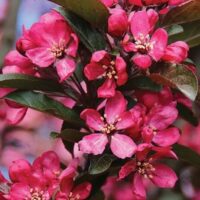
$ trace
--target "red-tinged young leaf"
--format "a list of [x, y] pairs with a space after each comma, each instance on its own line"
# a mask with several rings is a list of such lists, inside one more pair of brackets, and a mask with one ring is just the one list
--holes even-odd
[[49, 0], [51, 1], [58, 4], [66, 9], [71, 11], [78, 15], [93, 25], [97, 27], [105, 27], [109, 14], [108, 9], [98, 0]]
[[192, 71], [188, 69], [186, 65], [178, 64], [168, 64], [167, 66], [163, 67], [162, 71], [159, 73], [152, 73], [149, 77], [156, 82], [163, 85], [168, 86], [172, 88], [177, 89], [181, 92], [187, 97], [193, 101], [196, 99], [198, 91], [198, 81], [196, 76]]
[[173, 8], [171, 11], [167, 13], [162, 24], [162, 25], [167, 26], [174, 24], [182, 24], [198, 20], [200, 19], [200, 4], [199, 0], [193, 0], [188, 3], [187, 3], [182, 6], [178, 6]]

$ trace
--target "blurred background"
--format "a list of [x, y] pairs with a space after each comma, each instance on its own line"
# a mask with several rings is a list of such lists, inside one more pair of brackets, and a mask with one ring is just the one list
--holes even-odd
[[[57, 152], [61, 160], [64, 164], [68, 163], [70, 156], [66, 151], [62, 142], [58, 140], [54, 140], [49, 137], [49, 133], [53, 131], [59, 131], [62, 125], [62, 121], [39, 112], [28, 109], [28, 112], [22, 122], [16, 126], [10, 126], [5, 119], [5, 103], [0, 99], [0, 170], [8, 179], [7, 169], [12, 161], [25, 158], [31, 162], [44, 151], [51, 149]], [[46, 0], [0, 0], [0, 66], [3, 66], [3, 59], [7, 52], [15, 47], [15, 42], [22, 33], [23, 26], [29, 28], [32, 24], [38, 20], [41, 15], [56, 7], [56, 5]], [[178, 162], [169, 161], [169, 164], [173, 166], [181, 178], [177, 186], [174, 190], [159, 190], [156, 188], [149, 186], [150, 199], [155, 200], [200, 200], [200, 172], [199, 170], [184, 163], [176, 164]], [[198, 153], [200, 154], [200, 126], [194, 127], [183, 120], [179, 120], [178, 125], [182, 131], [180, 143], [190, 147]], [[190, 51], [190, 56], [198, 65], [200, 62], [200, 47], [196, 47]]]

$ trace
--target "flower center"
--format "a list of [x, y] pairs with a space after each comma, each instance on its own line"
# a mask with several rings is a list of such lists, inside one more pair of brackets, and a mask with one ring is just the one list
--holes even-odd
[[46, 194], [45, 196], [44, 191], [41, 191], [37, 188], [33, 189], [32, 187], [30, 190], [30, 194], [31, 196], [30, 197], [26, 197], [25, 200], [46, 200], [49, 198], [46, 198]]
[[137, 170], [139, 174], [140, 174], [145, 178], [147, 178], [152, 179], [153, 177], [152, 172], [156, 171], [155, 170], [155, 169], [152, 164], [151, 164], [148, 162], [137, 162]]
[[51, 48], [51, 51], [54, 56], [54, 57], [59, 58], [63, 56], [65, 52], [65, 44], [63, 40], [62, 40], [58, 43], [60, 44], [53, 44]]
[[148, 35], [144, 36], [143, 34], [140, 34], [138, 38], [136, 39], [135, 44], [135, 48], [140, 52], [145, 54], [146, 53], [153, 49], [154, 43], [150, 41], [150, 36]]
[[80, 195], [78, 194], [77, 193], [74, 197], [74, 195], [71, 191], [68, 197], [68, 200], [79, 200], [80, 199]]
[[121, 120], [117, 115], [114, 123], [107, 123], [106, 117], [107, 118], [106, 114], [105, 113], [103, 118], [102, 116], [101, 119], [104, 123], [104, 125], [101, 130], [103, 132], [101, 133], [109, 134], [116, 130], [117, 128], [116, 127], [116, 123], [120, 121]]
[[111, 61], [109, 65], [105, 65], [101, 66], [107, 71], [103, 74], [103, 76], [108, 78], [111, 79], [113, 78], [117, 80], [118, 78], [117, 73], [115, 67], [115, 62], [113, 61]]

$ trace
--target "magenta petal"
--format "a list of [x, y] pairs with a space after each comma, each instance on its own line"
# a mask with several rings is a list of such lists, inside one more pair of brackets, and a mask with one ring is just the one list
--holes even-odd
[[125, 165], [122, 166], [119, 172], [119, 179], [118, 177], [119, 180], [123, 179], [129, 175], [130, 173], [134, 172], [134, 171], [136, 167], [136, 162], [134, 160], [130, 160], [132, 161], [128, 161]]
[[27, 184], [23, 183], [16, 183], [12, 185], [9, 194], [10, 192], [10, 196], [11, 198], [9, 199], [23, 200], [25, 196], [26, 197], [31, 198], [30, 189], [31, 189]]
[[126, 129], [134, 125], [134, 121], [133, 121], [131, 112], [124, 112], [124, 113], [120, 115], [120, 119], [117, 123], [116, 126], [117, 130], [121, 130]]
[[19, 182], [23, 181], [28, 179], [27, 178], [31, 175], [31, 167], [30, 163], [29, 163], [25, 160], [16, 160], [18, 161], [14, 161], [9, 168], [9, 175], [12, 181], [15, 182]]
[[178, 128], [172, 127], [174, 128], [169, 128], [158, 132], [153, 138], [153, 142], [158, 145], [163, 147], [170, 146], [178, 142], [178, 141], [180, 137], [179, 131]]
[[87, 78], [89, 80], [94, 80], [103, 75], [105, 71], [105, 70], [100, 64], [92, 62], [92, 63], [86, 65], [84, 69], [84, 74]]
[[150, 67], [152, 63], [152, 61], [149, 55], [145, 55], [137, 54], [133, 57], [133, 62], [141, 69], [146, 69]]
[[136, 173], [133, 180], [133, 188], [132, 186], [133, 193], [136, 199], [137, 200], [146, 200], [146, 192], [144, 184], [141, 176], [137, 173]]
[[166, 31], [164, 29], [160, 28], [156, 30], [153, 35], [151, 39], [151, 42], [153, 46], [152, 50], [149, 53], [149, 54], [155, 61], [159, 61], [164, 54], [167, 44], [168, 40], [168, 35]]
[[96, 62], [96, 63], [100, 62], [106, 57], [108, 57], [108, 53], [104, 50], [100, 50], [102, 51], [97, 51], [93, 53], [91, 60], [91, 62]]
[[54, 63], [55, 59], [56, 60], [54, 56], [50, 50], [46, 47], [38, 47], [40, 48], [35, 48], [27, 51], [26, 54], [27, 56], [32, 62], [40, 67], [47, 67]]
[[136, 12], [133, 16], [131, 20], [131, 31], [135, 39], [138, 39], [141, 35], [142, 34], [144, 36], [148, 35], [151, 27], [150, 26], [149, 22], [149, 18], [146, 11], [140, 11]]
[[96, 110], [92, 109], [85, 109], [81, 114], [81, 118], [84, 119], [89, 127], [97, 131], [101, 131], [104, 125], [104, 123], [101, 118], [101, 115]]
[[122, 96], [121, 92], [116, 92], [115, 96], [107, 100], [105, 108], [105, 112], [107, 121], [109, 124], [112, 124], [118, 120], [123, 113], [124, 111], [125, 113], [127, 102], [123, 95]]
[[133, 140], [128, 136], [120, 134], [114, 134], [111, 138], [111, 142], [110, 147], [113, 154], [119, 158], [123, 159], [132, 157], [136, 151], [137, 147]]
[[117, 77], [118, 75], [117, 84], [118, 85], [120, 86], [126, 83], [128, 79], [128, 75], [126, 69], [126, 63], [122, 57], [118, 56], [117, 56], [116, 60], [116, 64], [115, 67], [117, 71]]
[[79, 41], [77, 36], [73, 33], [71, 35], [71, 40], [70, 45], [69, 43], [67, 50], [66, 48], [65, 53], [69, 56], [75, 57], [77, 52], [78, 48]]
[[152, 127], [157, 129], [158, 130], [162, 130], [166, 128], [173, 123], [176, 119], [178, 115], [178, 111], [177, 111], [176, 107], [169, 105], [167, 106], [156, 106], [152, 109], [147, 117], [148, 119], [148, 124]]
[[115, 93], [116, 85], [116, 84], [114, 80], [113, 79], [109, 79], [107, 78], [105, 82], [99, 87], [97, 93], [99, 98], [110, 98], [114, 96], [116, 92]]
[[177, 180], [178, 179], [177, 176], [173, 170], [167, 166], [163, 164], [156, 164], [155, 166], [154, 164], [155, 172], [153, 174], [152, 182], [156, 185], [161, 188], [172, 188], [174, 187]]
[[70, 76], [72, 75], [76, 68], [76, 65], [73, 59], [68, 58], [64, 58], [66, 59], [63, 59], [57, 62], [56, 65], [57, 72], [60, 78], [60, 82], [62, 82]]
[[81, 151], [88, 154], [98, 155], [103, 153], [105, 149], [107, 142], [108, 144], [108, 139], [106, 135], [100, 133], [98, 134], [91, 134], [87, 136], [83, 137], [83, 139], [78, 143], [79, 145], [80, 151]]
[[6, 119], [8, 122], [9, 123], [14, 125], [15, 124], [19, 123], [24, 117], [27, 111], [27, 108], [22, 108], [24, 107], [20, 108], [13, 108], [9, 107], [8, 111], [7, 109], [7, 114]]
[[92, 187], [92, 186], [89, 182], [85, 182], [81, 184], [76, 186], [73, 190], [72, 192], [74, 196], [78, 195], [81, 197], [78, 199], [83, 200], [84, 200], [88, 198], [90, 194]]

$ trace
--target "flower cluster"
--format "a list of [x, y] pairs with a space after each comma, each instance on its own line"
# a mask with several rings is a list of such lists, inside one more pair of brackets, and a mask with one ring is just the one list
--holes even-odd
[[[87, 199], [95, 194], [101, 187], [106, 198], [138, 200], [143, 200], [147, 199], [146, 186], [151, 182], [162, 188], [173, 188], [178, 180], [174, 171], [162, 162], [165, 158], [178, 159], [176, 154], [173, 150], [173, 145], [178, 142], [180, 136], [179, 129], [173, 126], [178, 117], [177, 102], [191, 102], [177, 90], [171, 90], [173, 84], [165, 80], [163, 86], [157, 91], [149, 91], [137, 86], [137, 82], [134, 83], [134, 78], [143, 77], [151, 80], [153, 74], [160, 75], [162, 69], [169, 65], [174, 66], [180, 65], [187, 59], [189, 47], [183, 40], [169, 43], [167, 30], [158, 26], [164, 9], [169, 9], [173, 6], [182, 5], [185, 0], [165, 0], [161, 1], [153, 0], [131, 0], [127, 1], [109, 0], [101, 0], [103, 8], [109, 12], [107, 32], [101, 32], [106, 42], [105, 48], [101, 49], [97, 48], [90, 53], [85, 45], [85, 40], [90, 40], [88, 33], [88, 38], [83, 37], [84, 32], [78, 31], [70, 21], [69, 17], [64, 18], [59, 12], [54, 10], [44, 15], [28, 30], [24, 28], [23, 34], [16, 44], [16, 50], [11, 51], [5, 58], [5, 65], [2, 71], [3, 75], [16, 74], [21, 74], [43, 80], [49, 80], [58, 84], [61, 88], [58, 92], [40, 91], [33, 89], [35, 94], [42, 93], [50, 99], [71, 98], [74, 102], [71, 110], [78, 116], [74, 123], [70, 124], [73, 115], [66, 119], [63, 126], [66, 132], [56, 135], [66, 141], [66, 148], [70, 142], [81, 155], [73, 155], [74, 159], [66, 169], [62, 170], [57, 156], [52, 152], [48, 152], [36, 159], [32, 165], [23, 160], [17, 161], [12, 164], [9, 170], [11, 182], [1, 177], [2, 187], [4, 188], [0, 194], [4, 199], [31, 200], [35, 199], [48, 200], [52, 199], [61, 200], [76, 200]], [[27, 111], [26, 96], [21, 104], [19, 99], [7, 98], [8, 93], [15, 94], [17, 88], [0, 88], [0, 96], [5, 98], [9, 107], [12, 111], [12, 115], [9, 121], [14, 124], [19, 122]], [[102, 184], [95, 177], [91, 178], [99, 169], [100, 161], [105, 155], [110, 158], [101, 161], [113, 160], [105, 171], [101, 171], [103, 180]], [[66, 112], [51, 106], [45, 109], [28, 104], [33, 108], [59, 116], [59, 112]], [[80, 159], [84, 160], [82, 168], [78, 168]], [[95, 166], [98, 168], [91, 173], [91, 168]], [[81, 126], [76, 126], [79, 120]], [[158, 84], [163, 83], [161, 78]], [[69, 109], [65, 116], [70, 114]]]

